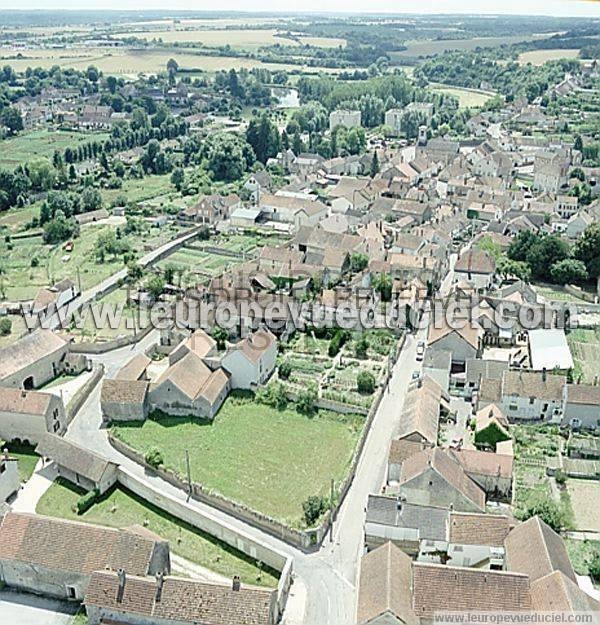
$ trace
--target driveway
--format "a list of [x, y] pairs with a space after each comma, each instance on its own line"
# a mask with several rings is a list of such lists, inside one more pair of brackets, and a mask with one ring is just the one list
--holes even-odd
[[48, 599], [32, 595], [4, 590], [0, 590], [0, 613], [2, 623], [13, 625], [69, 625], [78, 607], [76, 605]]

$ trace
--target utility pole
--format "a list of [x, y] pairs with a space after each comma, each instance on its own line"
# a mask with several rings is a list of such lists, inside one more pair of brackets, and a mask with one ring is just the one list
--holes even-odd
[[82, 293], [82, 288], [81, 281], [80, 268], [78, 265], [76, 270], [77, 272], [78, 285], [78, 289], [80, 294]]
[[332, 477], [331, 482], [330, 505], [330, 543], [333, 543], [333, 535], [334, 513], [334, 480]]
[[187, 500], [185, 501], [189, 502], [192, 492], [192, 487], [191, 474], [190, 465], [189, 452], [186, 448], [185, 453], [186, 457], [186, 461], [188, 480], [188, 493]]

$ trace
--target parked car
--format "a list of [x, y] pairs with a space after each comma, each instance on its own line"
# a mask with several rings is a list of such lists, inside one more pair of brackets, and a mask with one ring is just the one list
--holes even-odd
[[421, 361], [423, 361], [424, 357], [425, 349], [425, 345], [424, 341], [420, 341], [417, 343], [416, 352], [416, 360], [420, 362]]

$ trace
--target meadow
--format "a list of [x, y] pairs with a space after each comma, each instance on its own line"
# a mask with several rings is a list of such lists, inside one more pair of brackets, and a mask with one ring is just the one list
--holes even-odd
[[579, 53], [579, 49], [545, 49], [543, 50], [534, 50], [522, 53], [518, 56], [518, 61], [521, 65], [525, 65], [529, 63], [536, 66], [542, 65], [547, 62], [550, 61], [562, 59], [573, 59], [578, 57]]
[[103, 141], [109, 138], [110, 134], [101, 132], [95, 133], [58, 130], [42, 129], [24, 133], [16, 137], [0, 141], [0, 167], [14, 168], [21, 164], [43, 158], [51, 159], [55, 150], [62, 151], [68, 147], [75, 148], [80, 144], [92, 141]]
[[189, 451], [192, 479], [205, 487], [281, 521], [297, 526], [301, 523], [303, 502], [311, 495], [328, 495], [332, 478], [338, 483], [345, 477], [364, 421], [361, 417], [322, 412], [310, 417], [299, 413], [291, 405], [281, 411], [238, 396], [229, 396], [212, 423], [192, 418], [171, 417], [159, 415], [142, 423], [121, 423], [114, 428], [115, 435], [123, 442], [143, 453], [155, 447], [161, 450], [165, 465], [182, 475], [186, 472], [184, 448]]
[[444, 86], [440, 85], [435, 85], [429, 88], [433, 91], [454, 96], [458, 99], [460, 108], [478, 108], [484, 106], [493, 96], [493, 94], [489, 92], [478, 90], [465, 88]]

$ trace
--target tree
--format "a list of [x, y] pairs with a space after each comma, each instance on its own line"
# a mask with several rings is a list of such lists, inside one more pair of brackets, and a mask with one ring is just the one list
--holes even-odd
[[142, 266], [134, 261], [130, 261], [127, 265], [127, 281], [132, 284], [138, 282], [143, 277], [144, 273]]
[[577, 134], [575, 138], [574, 143], [574, 149], [583, 152], [583, 143], [581, 135]]
[[526, 261], [531, 268], [533, 276], [545, 280], [550, 280], [551, 276], [550, 272], [552, 265], [569, 257], [570, 253], [569, 244], [558, 236], [554, 235], [546, 235], [538, 238], [528, 251]]
[[592, 558], [588, 566], [590, 576], [596, 581], [600, 580], [600, 553], [596, 552]]
[[244, 138], [230, 133], [214, 133], [205, 142], [204, 147], [208, 168], [212, 173], [215, 179], [219, 181], [232, 182], [240, 179], [254, 162], [255, 156], [251, 147]]
[[379, 173], [380, 169], [379, 161], [377, 153], [377, 151], [374, 151], [373, 156], [370, 167], [370, 177], [373, 178]]
[[329, 503], [326, 497], [313, 495], [308, 497], [308, 499], [302, 503], [304, 521], [308, 528], [315, 525], [322, 515], [328, 510]]
[[150, 277], [146, 283], [145, 287], [151, 297], [153, 301], [157, 301], [163, 293], [165, 289], [165, 281], [163, 277], [155, 274]]
[[185, 174], [182, 168], [178, 167], [173, 170], [170, 180], [178, 192], [181, 192], [185, 179]]
[[520, 232], [517, 236], [511, 243], [508, 250], [508, 257], [513, 260], [525, 262], [528, 254], [533, 245], [536, 243], [538, 238], [536, 234], [528, 230]]
[[497, 263], [497, 269], [499, 274], [504, 277], [509, 277], [514, 276], [523, 281], [524, 282], [529, 282], [531, 278], [531, 268], [526, 262], [513, 260], [510, 259], [505, 256], [501, 256]]
[[586, 266], [582, 261], [572, 258], [568, 258], [557, 262], [551, 266], [550, 273], [553, 281], [561, 285], [586, 282], [588, 275]]
[[219, 326], [215, 326], [212, 332], [212, 338], [216, 341], [218, 350], [222, 350], [225, 349], [227, 338], [228, 340], [228, 332], [223, 328]]
[[79, 228], [77, 222], [72, 218], [67, 218], [60, 210], [55, 217], [44, 226], [43, 239], [46, 244], [57, 244], [75, 237], [79, 235]]
[[15, 107], [5, 107], [0, 114], [0, 124], [8, 128], [11, 134], [15, 134], [24, 129], [22, 117], [20, 111]]
[[318, 394], [316, 386], [314, 383], [309, 383], [305, 389], [299, 392], [296, 402], [297, 411], [306, 415], [310, 415], [314, 413], [316, 409], [316, 403], [318, 398]]
[[367, 356], [369, 345], [369, 343], [366, 336], [362, 335], [357, 341], [355, 347], [355, 354], [357, 358], [361, 359], [365, 359]]
[[164, 461], [162, 453], [157, 447], [153, 447], [147, 451], [144, 457], [146, 463], [152, 467], [156, 469], [163, 465]]
[[566, 520], [564, 512], [560, 506], [554, 501], [550, 499], [543, 499], [529, 505], [522, 514], [522, 520], [526, 520], [532, 517], [537, 516], [555, 531], [560, 533], [565, 527]]
[[0, 335], [3, 336], [7, 336], [11, 334], [12, 328], [12, 321], [8, 317], [4, 317], [0, 319]]
[[573, 256], [584, 263], [590, 278], [594, 280], [600, 276], [600, 223], [594, 223], [586, 229], [576, 244], [574, 250]]
[[374, 376], [370, 372], [362, 370], [358, 373], [357, 378], [357, 388], [359, 393], [366, 394], [373, 394], [375, 387], [376, 382]]
[[264, 164], [270, 158], [276, 156], [280, 149], [281, 143], [278, 128], [270, 119], [267, 113], [263, 113], [258, 119], [252, 119], [246, 132], [246, 140], [252, 147], [256, 156], [257, 160]]
[[99, 190], [93, 187], [86, 187], [81, 194], [81, 207], [83, 212], [88, 212], [97, 210], [102, 208], [102, 196]]
[[362, 253], [354, 252], [350, 258], [350, 270], [354, 273], [358, 273], [362, 271], [367, 267], [369, 260], [368, 256]]
[[386, 274], [378, 274], [373, 280], [373, 287], [380, 295], [382, 302], [390, 302], [392, 295], [392, 282], [390, 277]]

